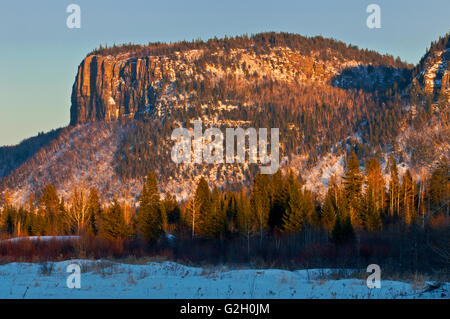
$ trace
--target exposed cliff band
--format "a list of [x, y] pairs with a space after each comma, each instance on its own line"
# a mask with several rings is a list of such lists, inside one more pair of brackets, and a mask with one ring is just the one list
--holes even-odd
[[102, 120], [110, 121], [125, 117], [135, 117], [135, 115], [145, 111], [154, 97], [154, 87], [155, 81], [161, 77], [160, 64], [157, 57], [148, 57], [140, 59], [124, 59], [119, 57], [91, 55], [85, 58], [79, 66], [77, 76], [73, 87], [71, 99], [71, 116], [70, 123], [71, 125]]

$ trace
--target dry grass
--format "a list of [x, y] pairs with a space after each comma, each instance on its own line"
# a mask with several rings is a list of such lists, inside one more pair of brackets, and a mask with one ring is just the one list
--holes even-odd
[[330, 270], [321, 270], [316, 274], [312, 275], [310, 279], [315, 280], [321, 281], [322, 280], [331, 280], [352, 279], [366, 279], [369, 274], [364, 272], [363, 270], [359, 270], [357, 269], [353, 270], [345, 269], [334, 269]]
[[54, 267], [54, 263], [52, 262], [41, 262], [39, 268], [39, 274], [43, 276], [50, 276], [53, 272]]
[[145, 265], [151, 262], [156, 262], [160, 263], [163, 262], [168, 261], [168, 258], [164, 256], [146, 256], [138, 257], [134, 255], [130, 255], [123, 258], [116, 258], [110, 259], [117, 262], [134, 265]]
[[98, 261], [94, 261], [90, 262], [90, 261], [81, 263], [81, 271], [82, 273], [91, 272], [95, 274], [101, 274], [102, 277], [110, 276], [118, 271], [118, 265], [115, 263], [111, 261], [107, 260], [100, 260]]
[[426, 276], [425, 276], [421, 274], [415, 273], [412, 279], [411, 286], [412, 289], [416, 291], [419, 290], [423, 290], [426, 286], [426, 280], [427, 280]]
[[131, 271], [130, 270], [128, 275], [127, 282], [127, 283], [131, 285], [135, 285], [138, 283], [135, 280]]

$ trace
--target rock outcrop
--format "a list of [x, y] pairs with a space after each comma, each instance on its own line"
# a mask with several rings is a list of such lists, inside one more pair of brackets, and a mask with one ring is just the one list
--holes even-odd
[[422, 84], [423, 88], [426, 93], [434, 95], [438, 94], [445, 99], [450, 103], [450, 65], [447, 63], [450, 59], [450, 48], [446, 48], [445, 50], [440, 51], [436, 51], [429, 53], [423, 63], [424, 66], [418, 76], [419, 80]]
[[126, 55], [116, 56], [110, 56], [90, 55], [84, 59], [78, 68], [78, 73], [73, 87], [71, 101], [71, 125], [100, 121], [110, 121], [126, 117], [134, 118], [138, 114], [144, 112], [150, 108], [155, 97], [155, 89], [158, 82], [169, 68], [159, 57], [130, 58]]
[[[394, 82], [407, 77], [407, 65], [400, 63], [400, 68], [393, 67], [393, 60], [384, 65], [379, 64], [385, 59], [379, 55], [372, 59], [365, 59], [333, 49], [321, 48], [327, 52], [320, 55], [316, 49], [306, 53], [298, 49], [282, 46], [264, 47], [264, 53], [256, 52], [251, 46], [229, 49], [220, 48], [212, 49], [206, 47], [198, 49], [187, 48], [157, 53], [145, 52], [145, 48], [116, 53], [111, 53], [106, 50], [94, 52], [86, 57], [79, 66], [72, 93], [71, 118], [71, 125], [100, 121], [111, 121], [124, 118], [138, 118], [146, 114], [156, 112], [163, 114], [173, 106], [189, 107], [191, 96], [202, 95], [202, 88], [219, 83], [222, 79], [231, 77], [243, 87], [252, 85], [258, 80], [264, 81], [271, 79], [280, 82], [289, 82], [303, 85], [330, 84], [344, 88], [366, 89], [370, 91], [392, 87]], [[377, 59], [377, 63], [372, 62]]]

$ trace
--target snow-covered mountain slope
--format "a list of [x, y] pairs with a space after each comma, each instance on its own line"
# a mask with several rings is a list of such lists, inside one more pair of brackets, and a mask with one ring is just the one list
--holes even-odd
[[84, 125], [74, 128], [65, 128], [58, 137], [39, 151], [28, 161], [14, 172], [14, 180], [11, 181], [14, 186], [4, 193], [5, 197], [10, 198], [16, 203], [28, 201], [29, 196], [40, 196], [39, 192], [50, 181], [55, 184], [63, 197], [68, 198], [74, 189], [87, 189], [96, 185], [108, 198], [127, 190], [137, 193], [141, 186], [130, 183], [124, 185], [114, 172], [114, 155], [122, 136], [130, 127], [109, 123], [98, 122]]
[[[155, 299], [202, 299], [206, 298], [223, 299], [251, 299], [255, 298], [264, 299], [322, 299], [380, 299], [449, 299], [450, 283], [433, 283], [421, 277], [409, 282], [385, 280], [381, 276], [381, 288], [368, 289], [365, 278], [354, 278], [351, 270], [312, 269], [291, 271], [275, 269], [233, 269], [218, 267], [194, 268], [171, 262], [153, 262], [137, 265], [110, 262], [105, 260], [92, 261], [86, 260], [74, 260], [52, 263], [13, 263], [0, 265], [0, 299], [15, 298], [19, 299], [34, 298], [38, 299], [61, 298], [67, 299], [128, 298], [138, 299], [142, 298]], [[81, 266], [80, 289], [67, 287], [67, 280], [70, 274], [67, 270], [67, 265], [75, 263]], [[338, 273], [343, 275], [344, 279], [339, 279]]]

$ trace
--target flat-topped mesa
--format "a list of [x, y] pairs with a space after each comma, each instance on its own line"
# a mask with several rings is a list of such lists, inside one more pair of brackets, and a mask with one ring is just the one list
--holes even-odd
[[153, 89], [150, 84], [159, 76], [156, 65], [158, 64], [150, 58], [136, 59], [124, 59], [119, 57], [91, 55], [83, 60], [78, 69], [78, 73], [73, 87], [71, 99], [71, 117], [70, 124], [72, 125], [98, 121], [109, 121], [116, 120], [123, 117], [133, 117], [138, 113], [144, 111], [145, 106], [148, 106], [153, 94]]
[[[78, 68], [78, 73], [72, 89], [72, 105], [70, 111], [70, 124], [72, 125], [105, 120], [106, 121], [117, 120], [122, 114], [131, 114], [136, 112], [138, 103], [134, 103], [142, 98], [142, 89], [137, 86], [142, 86], [142, 73], [137, 64], [130, 61], [121, 61], [110, 56], [104, 57], [105, 56], [90, 55], [83, 60]], [[120, 76], [129, 77], [131, 81], [126, 83], [118, 80]], [[128, 86], [127, 83], [135, 83], [137, 87]]]
[[249, 38], [242, 37], [204, 42], [165, 44], [151, 44], [147, 46], [131, 45], [95, 50], [85, 58], [79, 66], [71, 97], [71, 125], [100, 121], [112, 121], [124, 118], [136, 118], [157, 110], [159, 114], [173, 106], [189, 106], [191, 96], [200, 95], [205, 87], [220, 85], [220, 79], [231, 78], [239, 82], [240, 87], [252, 86], [254, 82], [271, 80], [293, 82], [299, 84], [329, 84], [345, 87], [359, 87], [375, 89], [381, 84], [388, 87], [401, 76], [401, 70], [410, 67], [401, 61], [395, 61], [392, 57], [382, 56], [375, 52], [359, 49], [334, 40], [319, 37], [307, 38], [298, 35], [288, 34], [262, 33]]

